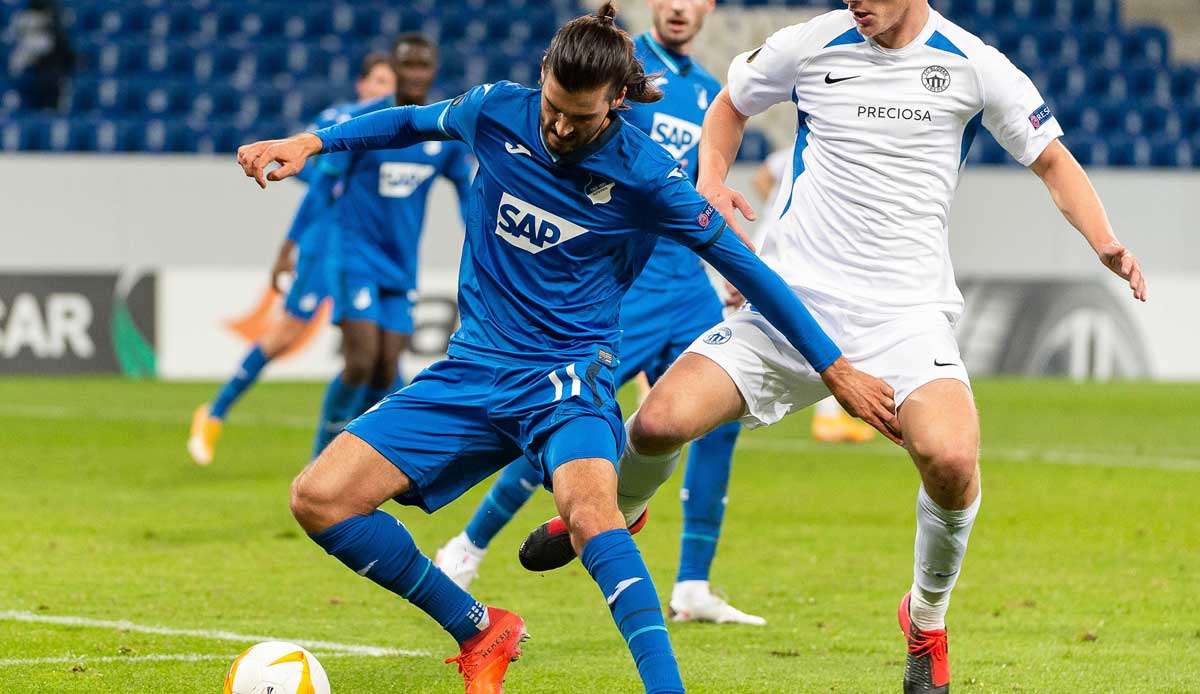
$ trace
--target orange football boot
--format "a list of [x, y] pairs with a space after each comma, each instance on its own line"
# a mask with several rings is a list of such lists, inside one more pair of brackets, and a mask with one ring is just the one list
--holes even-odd
[[905, 595], [899, 606], [898, 615], [900, 626], [907, 642], [907, 654], [903, 685], [903, 694], [949, 694], [950, 672], [948, 657], [948, 641], [946, 629], [921, 631], [912, 624], [909, 608], [911, 597], [910, 593]]
[[505, 675], [509, 664], [517, 660], [521, 654], [520, 643], [530, 638], [523, 619], [515, 613], [488, 606], [489, 626], [484, 630], [461, 645], [459, 656], [445, 659], [445, 663], [457, 663], [459, 672], [463, 675], [466, 694], [502, 694]]

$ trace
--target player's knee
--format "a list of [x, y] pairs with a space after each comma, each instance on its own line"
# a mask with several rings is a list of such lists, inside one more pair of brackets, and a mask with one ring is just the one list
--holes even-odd
[[343, 374], [343, 379], [348, 383], [356, 385], [367, 385], [373, 380], [376, 367], [376, 355], [375, 350], [363, 349], [361, 350], [347, 350]]
[[630, 444], [639, 452], [646, 455], [656, 455], [668, 453], [679, 448], [691, 438], [684, 423], [677, 415], [678, 410], [670, 405], [669, 398], [655, 398], [651, 396], [642, 404], [629, 429]]
[[940, 440], [922, 441], [918, 440], [910, 443], [912, 453], [926, 483], [944, 489], [965, 489], [976, 474], [978, 462], [978, 450], [976, 445], [971, 441]]
[[337, 523], [345, 514], [338, 504], [338, 496], [308, 475], [302, 474], [296, 477], [291, 486], [289, 506], [293, 517], [309, 533], [319, 532]]
[[615, 506], [604, 508], [594, 504], [576, 505], [564, 519], [571, 536], [572, 543], [579, 553], [593, 537], [604, 532], [624, 527], [624, 519]]

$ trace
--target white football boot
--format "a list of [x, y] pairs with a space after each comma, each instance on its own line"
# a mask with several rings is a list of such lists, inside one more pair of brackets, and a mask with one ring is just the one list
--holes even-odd
[[742, 612], [711, 592], [708, 581], [684, 581], [675, 584], [668, 605], [668, 611], [673, 621], [680, 622], [695, 621], [722, 624], [740, 624], [762, 626], [767, 623], [764, 618]]
[[486, 549], [477, 548], [467, 537], [463, 532], [453, 538], [435, 554], [435, 564], [458, 585], [465, 590], [478, 575], [479, 567], [486, 553]]

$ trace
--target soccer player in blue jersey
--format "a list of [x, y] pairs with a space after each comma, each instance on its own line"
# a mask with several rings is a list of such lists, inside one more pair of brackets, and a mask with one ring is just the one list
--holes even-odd
[[647, 693], [684, 692], [653, 582], [617, 506], [615, 461], [626, 437], [615, 396], [620, 302], [662, 235], [688, 246], [735, 284], [820, 369], [829, 385], [850, 408], [884, 426], [892, 425], [890, 388], [849, 365], [794, 294], [727, 228], [725, 219], [700, 196], [672, 156], [618, 114], [627, 99], [647, 103], [661, 96], [635, 57], [632, 39], [614, 24], [615, 9], [607, 2], [596, 14], [575, 19], [557, 33], [545, 55], [539, 91], [506, 82], [476, 87], [450, 102], [381, 110], [313, 134], [243, 146], [237, 161], [262, 186], [298, 173], [307, 158], [320, 152], [396, 148], [431, 139], [464, 141], [479, 159], [460, 271], [460, 327], [451, 340], [449, 355], [352, 422], [292, 484], [291, 510], [299, 523], [321, 547], [356, 572], [424, 609], [461, 644], [457, 662], [468, 692], [499, 692], [509, 661], [517, 656], [526, 625], [518, 615], [476, 601], [419, 551], [406, 528], [378, 507], [389, 498], [435, 512], [521, 453], [541, 468], [586, 569], [598, 585], [631, 652]]
[[[400, 355], [407, 347], [413, 329], [412, 310], [417, 284], [417, 257], [429, 192], [439, 174], [455, 184], [461, 205], [467, 200], [473, 167], [468, 149], [460, 142], [432, 141], [384, 151], [338, 152], [322, 158], [336, 160], [344, 190], [337, 203], [335, 214], [339, 232], [331, 249], [335, 303], [334, 322], [343, 329], [344, 369], [330, 381], [324, 398], [313, 450], [314, 458], [349, 421], [404, 383], [398, 372]], [[404, 34], [397, 39], [393, 50], [398, 77], [396, 94], [360, 106], [349, 113], [353, 117], [397, 105], [424, 105], [437, 70], [437, 50], [432, 41], [420, 34]]]
[[[213, 401], [199, 406], [194, 413], [187, 448], [194, 462], [203, 466], [212, 462], [223, 424], [231, 408], [257, 380], [261, 372], [271, 360], [287, 351], [304, 333], [322, 301], [331, 294], [327, 285], [326, 248], [329, 241], [329, 213], [334, 201], [333, 189], [340, 173], [332, 168], [331, 162], [322, 162], [317, 166], [309, 167], [302, 178], [309, 186], [271, 269], [271, 286], [278, 293], [281, 289], [281, 276], [292, 273], [293, 277], [285, 299], [283, 315], [253, 346], [242, 361], [236, 373], [222, 387]], [[392, 57], [386, 53], [376, 52], [364, 58], [355, 87], [358, 104], [374, 101], [395, 93], [397, 79]], [[343, 102], [321, 112], [310, 129], [314, 130], [334, 123], [357, 104]]]
[[[723, 320], [722, 304], [698, 258], [684, 246], [664, 237], [624, 298], [620, 311], [622, 334], [616, 382], [621, 385], [643, 371], [652, 384], [698, 335]], [[655, 82], [664, 98], [651, 104], [633, 104], [622, 116], [628, 123], [646, 132], [675, 158], [693, 183], [697, 172], [697, 148], [705, 112], [722, 85], [689, 57], [691, 47], [715, 3], [711, 0], [650, 0], [652, 28], [634, 39], [636, 54], [647, 72], [659, 75]], [[732, 421], [702, 437], [691, 446], [682, 490], [683, 526], [679, 566], [668, 607], [674, 620], [763, 625], [766, 620], [736, 609], [710, 590], [709, 575], [721, 528], [733, 452], [740, 425]], [[540, 469], [521, 457], [503, 471], [464, 529], [437, 552], [436, 563], [465, 589], [475, 577], [489, 542], [541, 484]]]

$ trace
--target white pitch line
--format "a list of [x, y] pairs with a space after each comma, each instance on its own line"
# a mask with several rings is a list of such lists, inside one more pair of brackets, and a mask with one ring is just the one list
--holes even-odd
[[17, 611], [0, 611], [0, 621], [12, 621], [107, 629], [170, 636], [185, 636], [206, 639], [244, 643], [254, 643], [266, 641], [279, 640], [295, 643], [312, 651], [325, 651], [376, 657], [398, 656], [413, 657], [425, 657], [431, 655], [425, 651], [341, 643], [319, 640], [282, 638], [270, 636], [250, 635], [220, 630], [186, 629], [149, 625], [143, 625], [123, 620], [100, 620], [74, 616], [56, 616]]
[[[1200, 458], [1177, 456], [1149, 456], [1137, 453], [1103, 452], [1051, 448], [1043, 449], [989, 446], [985, 444], [982, 449], [981, 457], [985, 463], [990, 459], [1035, 463], [1134, 469], [1157, 469], [1200, 472]], [[737, 443], [739, 448], [763, 451], [843, 455], [848, 454], [887, 457], [906, 457], [906, 453], [898, 447], [864, 446], [837, 446], [804, 439], [760, 439], [753, 437], [745, 437]]]
[[[67, 656], [0, 659], [0, 667], [8, 667], [53, 664], [86, 664], [156, 662], [187, 662], [220, 661], [230, 662], [237, 657], [237, 654], [222, 655], [191, 653], [181, 654], [152, 654], [117, 656]], [[344, 657], [374, 657], [356, 653], [344, 652], [318, 652], [314, 654], [321, 659]]]
[[215, 660], [232, 661], [237, 655], [222, 655], [185, 653], [183, 654], [153, 654], [122, 656], [72, 656], [21, 658], [12, 658], [0, 659], [0, 667], [24, 666], [48, 664], [64, 664], [73, 663], [84, 664], [130, 662], [195, 662]]

